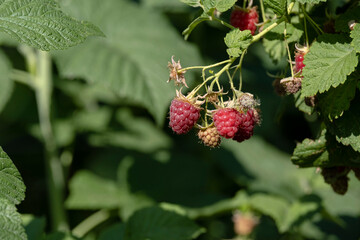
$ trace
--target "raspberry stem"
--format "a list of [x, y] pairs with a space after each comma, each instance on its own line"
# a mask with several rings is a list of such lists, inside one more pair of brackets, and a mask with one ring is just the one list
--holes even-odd
[[294, 77], [294, 73], [292, 64], [292, 60], [290, 51], [287, 40], [286, 39], [286, 27], [285, 25], [284, 34], [284, 40], [288, 55], [288, 58], [290, 66], [291, 74], [292, 78]]
[[[287, 19], [285, 18], [287, 17], [283, 16], [274, 23], [272, 24], [261, 32], [254, 36], [251, 42], [251, 44], [259, 40], [267, 33], [284, 21]], [[289, 5], [287, 10], [288, 14], [290, 13], [295, 3], [293, 2], [292, 1]]]
[[[305, 34], [306, 46], [309, 46], [309, 42], [308, 37], [307, 27], [306, 18], [304, 18], [304, 28]], [[302, 12], [304, 13], [304, 16], [306, 11], [303, 4], [301, 4], [302, 8]]]
[[306, 11], [303, 11], [303, 13], [305, 17], [311, 24], [317, 33], [318, 35], [323, 34], [324, 34], [323, 30], [319, 27], [315, 21], [308, 15]]
[[263, 0], [260, 0], [260, 7], [262, 16], [263, 22], [266, 22], [267, 21], [264, 8]]
[[225, 22], [222, 20], [214, 16], [214, 13], [212, 17], [211, 18], [211, 19], [216, 21], [229, 28], [232, 30], [232, 29], [236, 29], [234, 27], [226, 22]]

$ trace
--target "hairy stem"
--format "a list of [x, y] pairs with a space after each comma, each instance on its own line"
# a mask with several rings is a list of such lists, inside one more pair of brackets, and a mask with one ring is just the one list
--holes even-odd
[[63, 169], [59, 157], [50, 119], [51, 99], [53, 86], [52, 83], [52, 75], [51, 58], [48, 52], [38, 51], [37, 56], [37, 60], [35, 80], [35, 90], [40, 126], [41, 131], [45, 148], [45, 165], [47, 181], [49, 199], [52, 229], [57, 230], [68, 231], [69, 227], [67, 222], [65, 209], [63, 204], [64, 198], [64, 189], [65, 183], [63, 173]]

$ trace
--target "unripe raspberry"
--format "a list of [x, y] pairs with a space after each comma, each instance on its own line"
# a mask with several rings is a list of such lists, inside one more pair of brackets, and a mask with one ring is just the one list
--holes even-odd
[[244, 113], [241, 114], [241, 120], [239, 126], [239, 130], [238, 130], [233, 138], [233, 140], [238, 141], [236, 142], [241, 142], [248, 139], [253, 135], [253, 131], [255, 124], [254, 117], [254, 113], [252, 109], [250, 109], [246, 114]]
[[248, 9], [236, 8], [232, 11], [230, 18], [230, 24], [236, 28], [238, 28], [243, 31], [244, 30], [250, 30], [252, 35], [254, 35], [256, 30], [256, 25], [259, 21], [259, 17], [256, 6], [252, 8]]
[[199, 130], [198, 135], [199, 139], [203, 142], [203, 144], [212, 148], [217, 147], [219, 146], [221, 142], [221, 138], [218, 132], [217, 131], [216, 127], [210, 127], [204, 130]]
[[200, 116], [200, 108], [189, 102], [187, 99], [183, 98], [176, 98], [172, 100], [170, 108], [170, 124], [169, 124], [173, 131], [178, 134], [184, 134], [190, 131], [190, 130], [195, 124], [199, 118]]
[[307, 46], [305, 46], [295, 45], [296, 49], [295, 56], [295, 61], [294, 72], [296, 73], [300, 72], [300, 74], [305, 66], [306, 65], [302, 62], [304, 61], [304, 56], [308, 53], [309, 49]]
[[259, 220], [258, 218], [251, 214], [245, 214], [238, 212], [234, 214], [232, 219], [234, 224], [234, 231], [237, 235], [242, 236], [247, 236], [251, 234], [256, 226], [259, 222]]
[[233, 108], [224, 108], [216, 110], [213, 116], [214, 123], [217, 130], [220, 135], [226, 138], [233, 138], [238, 130], [241, 119], [240, 113], [235, 109]]
[[334, 191], [335, 192], [341, 195], [343, 195], [347, 192], [348, 188], [348, 182], [349, 178], [346, 176], [342, 176], [338, 178], [332, 184], [331, 182], [331, 186]]

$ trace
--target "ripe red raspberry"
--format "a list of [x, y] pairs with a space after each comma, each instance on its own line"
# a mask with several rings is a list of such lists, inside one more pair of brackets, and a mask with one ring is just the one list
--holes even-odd
[[256, 30], [256, 25], [259, 21], [259, 17], [256, 6], [252, 8], [248, 9], [236, 8], [232, 11], [230, 18], [230, 24], [235, 27], [240, 29], [241, 30], [250, 30], [253, 36]]
[[216, 111], [213, 116], [214, 123], [217, 130], [220, 135], [226, 138], [232, 138], [234, 137], [236, 132], [238, 131], [240, 122], [241, 122], [241, 118], [240, 114], [236, 109], [232, 108], [223, 108]]
[[216, 127], [210, 127], [204, 130], [199, 130], [198, 135], [199, 138], [204, 144], [205, 145], [213, 148], [219, 146], [221, 142], [221, 138], [218, 132], [217, 131]]
[[236, 142], [241, 142], [250, 138], [253, 134], [253, 130], [256, 123], [255, 122], [255, 118], [254, 113], [252, 109], [249, 109], [246, 114], [244, 113], [241, 114], [241, 119], [238, 130], [233, 138], [233, 140], [238, 141]]
[[200, 116], [200, 109], [185, 99], [180, 98], [176, 98], [172, 100], [170, 108], [170, 124], [169, 124], [173, 131], [178, 134], [184, 134], [190, 131], [190, 130], [195, 124], [199, 118]]

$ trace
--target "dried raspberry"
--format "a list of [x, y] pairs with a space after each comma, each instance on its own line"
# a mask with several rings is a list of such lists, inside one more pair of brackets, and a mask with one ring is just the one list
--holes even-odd
[[239, 125], [239, 130], [238, 130], [233, 138], [233, 140], [238, 141], [236, 142], [241, 142], [248, 139], [253, 135], [253, 131], [255, 124], [254, 117], [254, 113], [252, 109], [250, 109], [246, 114], [244, 113], [241, 114], [241, 121]]
[[235, 8], [232, 12], [230, 17], [230, 21], [231, 25], [242, 30], [250, 30], [252, 35], [254, 35], [256, 30], [256, 25], [259, 21], [259, 16], [257, 11], [257, 7], [254, 7], [249, 9]]
[[172, 130], [178, 134], [184, 134], [190, 131], [190, 130], [195, 124], [199, 118], [200, 116], [200, 109], [185, 99], [180, 98], [176, 98], [171, 102], [170, 111], [170, 124], [169, 124], [172, 129]]
[[355, 167], [351, 169], [354, 171], [355, 175], [360, 182], [360, 168], [355, 168]]
[[345, 176], [349, 173], [350, 169], [350, 168], [342, 166], [337, 166], [339, 167], [332, 167], [322, 168], [321, 174], [322, 174], [326, 183], [331, 184], [337, 181], [338, 178]]
[[316, 95], [313, 96], [307, 97], [304, 98], [304, 100], [306, 105], [312, 107], [314, 107], [316, 105], [317, 101]]
[[199, 138], [204, 144], [205, 145], [213, 148], [219, 146], [221, 142], [221, 138], [218, 132], [217, 131], [216, 127], [210, 127], [204, 130], [199, 130], [198, 135]]
[[220, 135], [226, 138], [232, 138], [234, 137], [236, 132], [238, 131], [240, 122], [241, 122], [241, 118], [240, 114], [236, 109], [232, 108], [223, 108], [216, 111], [213, 116], [214, 123], [217, 130]]
[[348, 182], [349, 178], [346, 176], [342, 176], [338, 178], [332, 184], [331, 182], [331, 186], [334, 191], [335, 192], [339, 194], [343, 195], [347, 192], [348, 188]]
[[281, 84], [281, 79], [275, 79], [272, 84], [277, 95], [278, 94], [279, 96], [283, 96], [287, 94], [286, 93], [285, 88], [283, 84]]

